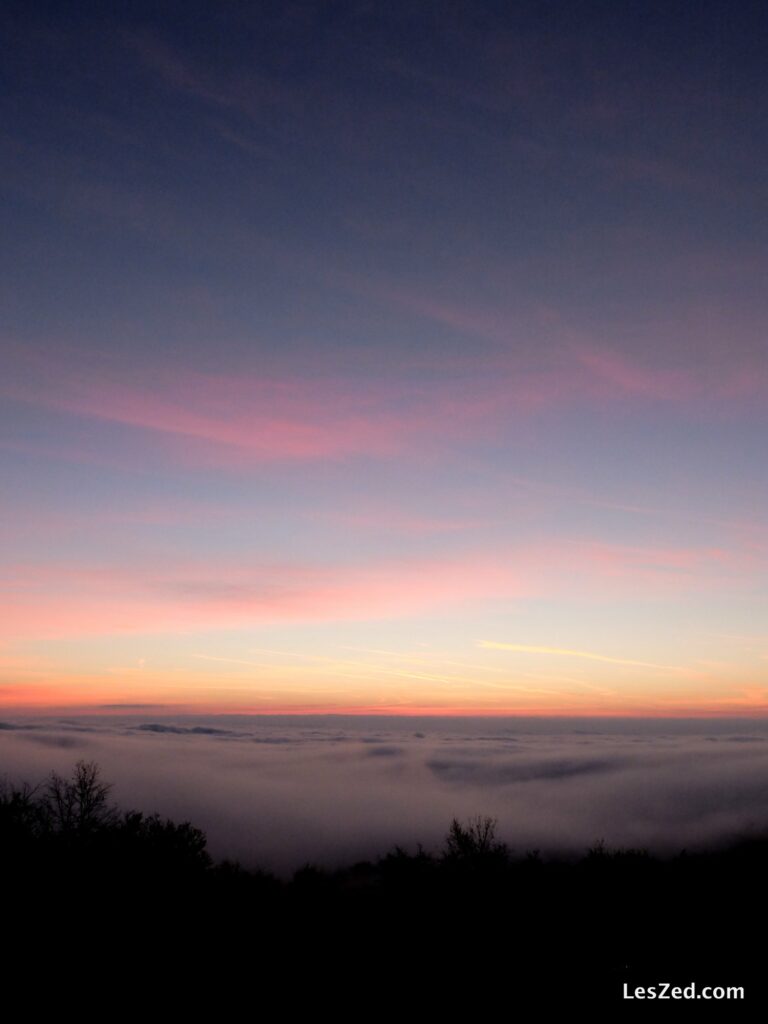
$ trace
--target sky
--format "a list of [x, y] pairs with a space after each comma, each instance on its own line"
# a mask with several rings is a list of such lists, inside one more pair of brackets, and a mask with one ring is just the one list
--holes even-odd
[[0, 708], [11, 713], [190, 713], [612, 716], [756, 716], [768, 713], [768, 349], [766, 345], [766, 8], [760, 3], [471, 2], [53, 3], [6, 2], [1, 16], [0, 181], [4, 226], [0, 279]]

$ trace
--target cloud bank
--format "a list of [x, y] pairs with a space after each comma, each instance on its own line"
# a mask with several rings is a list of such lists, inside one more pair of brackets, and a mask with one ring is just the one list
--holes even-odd
[[601, 838], [610, 846], [644, 847], [663, 854], [723, 842], [768, 825], [768, 722], [711, 720], [686, 721], [396, 718], [327, 716], [238, 716], [150, 718], [116, 717], [10, 720], [0, 724], [0, 777], [38, 782], [52, 769], [67, 774], [76, 759], [97, 760], [119, 806], [193, 822], [207, 832], [211, 854], [286, 874], [308, 862], [330, 867], [384, 854], [396, 844], [415, 850], [417, 843], [436, 853], [452, 819], [487, 813], [497, 818], [499, 835], [520, 855], [529, 850], [580, 853]]

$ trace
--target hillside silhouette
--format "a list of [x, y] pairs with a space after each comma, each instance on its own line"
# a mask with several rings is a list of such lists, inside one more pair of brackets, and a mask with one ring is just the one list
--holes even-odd
[[104, 978], [139, 955], [146, 970], [168, 962], [169, 950], [192, 970], [227, 979], [303, 979], [321, 993], [340, 972], [386, 997], [392, 985], [411, 985], [431, 1007], [442, 998], [462, 999], [475, 985], [505, 993], [510, 1006], [527, 994], [528, 1001], [615, 1002], [623, 979], [643, 983], [700, 979], [702, 984], [753, 984], [753, 1008], [764, 973], [762, 943], [757, 944], [749, 926], [764, 913], [768, 837], [752, 837], [722, 849], [658, 858], [643, 850], [608, 850], [600, 841], [578, 858], [544, 858], [534, 851], [514, 851], [496, 837], [496, 820], [484, 816], [450, 823], [442, 849], [432, 852], [396, 847], [375, 860], [330, 871], [304, 864], [288, 881], [229, 862], [213, 862], [201, 829], [114, 805], [96, 763], [79, 761], [67, 779], [55, 773], [39, 784], [6, 785], [0, 792], [0, 860], [6, 933], [14, 936], [14, 949], [35, 949], [39, 967], [41, 946], [57, 965], [86, 948], [90, 974]]

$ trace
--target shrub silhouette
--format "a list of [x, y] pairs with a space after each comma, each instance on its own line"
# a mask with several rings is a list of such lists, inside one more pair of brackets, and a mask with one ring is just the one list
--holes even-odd
[[115, 841], [114, 845], [126, 859], [128, 869], [134, 871], [138, 868], [160, 875], [169, 875], [179, 879], [206, 870], [213, 864], [206, 850], [207, 839], [204, 832], [187, 822], [178, 823], [162, 818], [157, 814], [147, 815], [133, 810], [125, 814], [111, 833]]
[[467, 825], [463, 825], [454, 817], [445, 840], [443, 860], [454, 863], [487, 863], [492, 861], [500, 863], [508, 861], [510, 852], [506, 844], [496, 839], [497, 820], [489, 816], [478, 816], [468, 819]]
[[[324, 963], [326, 973], [336, 968], [341, 957], [372, 973], [396, 950], [397, 962], [421, 971], [423, 950], [431, 950], [439, 967], [435, 984], [475, 969], [484, 979], [491, 969], [500, 977], [512, 961], [551, 980], [552, 964], [582, 979], [600, 963], [616, 978], [627, 963], [640, 962], [648, 950], [679, 969], [681, 948], [697, 964], [715, 951], [718, 971], [726, 960], [740, 972], [751, 955], [764, 978], [763, 948], [753, 946], [753, 929], [739, 929], [739, 908], [755, 906], [761, 913], [763, 884], [768, 864], [768, 835], [756, 834], [736, 846], [661, 858], [642, 850], [610, 849], [600, 840], [581, 856], [532, 854], [515, 858], [496, 835], [497, 821], [487, 815], [451, 822], [441, 849], [434, 854], [395, 849], [380, 860], [335, 869], [306, 867], [288, 881], [230, 863], [211, 864], [204, 833], [191, 825], [116, 807], [95, 763], [78, 761], [68, 778], [52, 773], [38, 785], [0, 785], [0, 876], [6, 881], [1, 902], [7, 933], [37, 944], [44, 929], [77, 956], [99, 935], [105, 957], [120, 961], [113, 951], [151, 948], [158, 963], [171, 947], [206, 963], [219, 956], [231, 975], [231, 963], [239, 962], [246, 977], [255, 961], [277, 970]], [[728, 947], [712, 947], [712, 935], [728, 935]], [[498, 944], [498, 925], [515, 921]]]

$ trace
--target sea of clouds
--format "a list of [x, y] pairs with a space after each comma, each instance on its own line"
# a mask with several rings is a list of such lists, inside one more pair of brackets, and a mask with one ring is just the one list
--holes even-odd
[[77, 760], [97, 761], [118, 805], [191, 822], [206, 831], [212, 855], [287, 874], [306, 863], [335, 867], [384, 854], [396, 845], [438, 852], [451, 820], [489, 814], [498, 820], [498, 833], [519, 855], [528, 851], [581, 853], [600, 839], [610, 846], [640, 847], [663, 853], [723, 843], [743, 835], [768, 830], [768, 721], [722, 720], [470, 719], [327, 716], [236, 716], [188, 717], [104, 715], [91, 717], [6, 719], [0, 722], [0, 779], [38, 783], [53, 770], [68, 775]]

